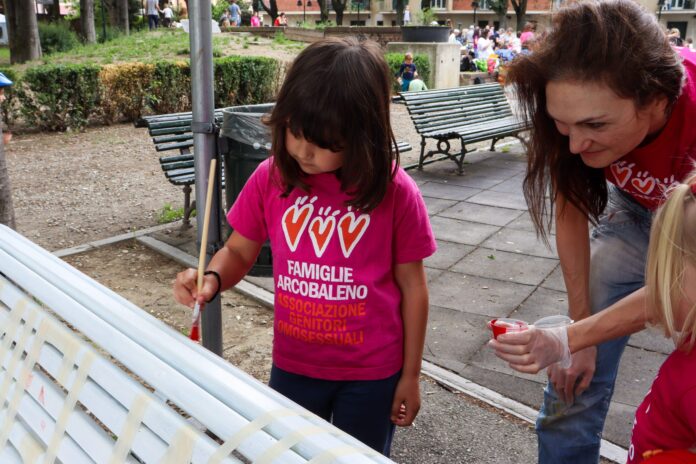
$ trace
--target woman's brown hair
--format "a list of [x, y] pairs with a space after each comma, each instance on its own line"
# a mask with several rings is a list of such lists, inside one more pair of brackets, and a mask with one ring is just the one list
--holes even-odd
[[296, 188], [309, 189], [303, 178], [307, 176], [286, 149], [286, 129], [296, 136], [301, 136], [320, 147], [343, 153], [343, 165], [336, 174], [340, 180], [342, 190], [352, 196], [347, 204], [366, 212], [372, 210], [382, 201], [399, 162], [390, 121], [390, 72], [378, 43], [350, 38], [328, 38], [312, 44], [300, 53], [291, 66], [279, 93], [274, 109], [266, 122], [272, 129], [272, 144], [274, 167], [278, 169], [286, 195]]
[[[570, 153], [568, 137], [560, 134], [546, 108], [546, 86], [548, 82], [565, 80], [606, 84], [618, 97], [633, 99], [637, 108], [642, 108], [656, 98], [667, 97], [669, 111], [681, 93], [684, 73], [680, 58], [672, 48], [655, 18], [632, 0], [584, 0], [568, 5], [554, 15], [552, 27], [544, 37], [535, 43], [534, 53], [516, 58], [509, 69], [507, 80], [515, 88], [524, 116], [532, 129], [527, 151], [528, 166], [524, 184], [524, 193], [536, 230], [544, 239], [553, 219], [554, 202], [559, 194], [585, 214], [595, 224], [607, 204], [607, 187], [603, 169], [590, 168], [579, 157]], [[551, 198], [546, 199], [550, 188]]]

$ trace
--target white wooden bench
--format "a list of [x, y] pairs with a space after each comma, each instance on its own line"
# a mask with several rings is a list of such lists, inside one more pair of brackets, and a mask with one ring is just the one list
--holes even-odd
[[388, 463], [392, 462], [183, 336], [160, 321], [10, 229], [0, 225], [0, 463], [178, 463]]

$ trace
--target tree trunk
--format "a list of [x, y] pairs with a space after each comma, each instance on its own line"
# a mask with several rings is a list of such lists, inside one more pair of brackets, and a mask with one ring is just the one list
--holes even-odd
[[83, 40], [87, 43], [96, 43], [96, 37], [94, 7], [94, 0], [80, 0], [80, 18]]
[[320, 23], [324, 23], [328, 22], [328, 16], [329, 18], [328, 9], [328, 0], [317, 0], [318, 5], [319, 3], [320, 9]]
[[56, 21], [60, 19], [61, 18], [60, 13], [60, 0], [53, 0], [53, 3], [50, 9], [50, 16], [52, 21]]
[[267, 6], [263, 0], [259, 0], [259, 3], [261, 6], [271, 18], [273, 24], [278, 16], [278, 11], [277, 4], [276, 0], [271, 0], [269, 1], [269, 5]]
[[122, 30], [126, 35], [129, 35], [129, 10], [128, 12], [129, 4], [129, 0], [117, 0], [117, 22], [118, 28]]
[[346, 5], [346, 0], [331, 0], [332, 6], [336, 14], [336, 25], [341, 27], [343, 20], [343, 15]]
[[10, 60], [12, 64], [23, 63], [27, 61], [39, 59], [42, 55], [36, 15], [35, 4], [33, 1], [21, 0], [5, 0], [5, 7], [10, 53]]
[[396, 19], [397, 25], [401, 26], [405, 25], [403, 23], [403, 19], [405, 7], [405, 0], [396, 0]]
[[2, 142], [2, 130], [0, 127], [0, 223], [15, 229], [15, 218], [12, 200], [12, 195], [9, 177], [4, 151], [4, 146]]
[[516, 23], [517, 31], [522, 31], [526, 22], [526, 16], [527, 0], [511, 0], [511, 3], [516, 14]]

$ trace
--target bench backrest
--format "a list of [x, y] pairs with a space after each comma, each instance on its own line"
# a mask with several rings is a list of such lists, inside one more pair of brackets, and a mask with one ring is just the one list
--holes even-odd
[[[153, 137], [153, 142], [157, 151], [165, 151], [178, 149], [182, 153], [188, 153], [193, 145], [193, 133], [191, 130], [192, 112], [150, 116], [143, 118], [137, 122], [136, 127], [147, 127], [150, 135]], [[222, 109], [214, 110], [215, 122], [218, 127], [222, 122], [223, 114]]]
[[419, 133], [435, 130], [445, 125], [463, 127], [490, 122], [514, 116], [502, 86], [496, 83], [487, 84], [414, 92], [403, 92], [401, 95], [406, 105], [415, 127]]
[[[0, 402], [0, 463], [116, 463], [127, 462], [164, 463], [276, 463], [389, 463], [384, 457], [250, 377], [5, 226], [0, 226]], [[214, 439], [192, 424], [196, 423], [221, 439]]]

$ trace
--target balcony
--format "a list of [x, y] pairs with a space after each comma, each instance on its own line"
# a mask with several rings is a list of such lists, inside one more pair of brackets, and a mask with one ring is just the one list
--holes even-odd
[[692, 10], [695, 8], [694, 5], [695, 0], [666, 0], [664, 3], [663, 11], [682, 10]]

